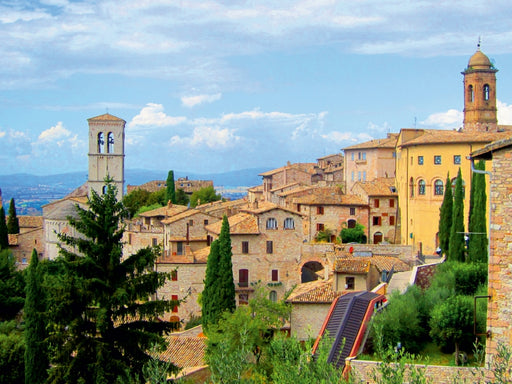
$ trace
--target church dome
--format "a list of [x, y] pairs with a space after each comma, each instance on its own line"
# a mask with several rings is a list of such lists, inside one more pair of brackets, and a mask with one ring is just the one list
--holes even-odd
[[492, 67], [492, 64], [488, 57], [483, 53], [479, 50], [477, 50], [472, 56], [470, 59], [468, 64], [468, 68], [479, 69], [487, 69]]

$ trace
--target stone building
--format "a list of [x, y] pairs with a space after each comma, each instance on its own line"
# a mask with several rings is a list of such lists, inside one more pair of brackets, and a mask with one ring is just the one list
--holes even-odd
[[371, 182], [356, 182], [352, 188], [351, 193], [361, 198], [369, 207], [368, 234], [368, 242], [375, 244], [381, 243], [382, 241], [393, 244], [400, 244], [399, 219], [399, 206], [397, 192], [395, 186], [395, 178], [379, 178]]
[[360, 197], [353, 195], [345, 195], [339, 187], [316, 187], [306, 196], [293, 199], [294, 210], [304, 215], [306, 219], [306, 224], [305, 233], [309, 242], [313, 241], [319, 232], [330, 230], [333, 236], [332, 241], [337, 237], [343, 227], [353, 228], [358, 223], [362, 224], [367, 230], [368, 226], [368, 206]]
[[20, 231], [18, 234], [9, 234], [9, 247], [17, 261], [18, 268], [22, 269], [28, 266], [30, 262], [32, 251], [35, 249], [40, 258], [42, 256], [44, 251], [43, 230], [43, 220], [42, 216], [17, 216], [18, 218]]
[[267, 201], [271, 201], [271, 195], [273, 190], [293, 183], [297, 183], [303, 185], [310, 185], [321, 179], [321, 171], [316, 163], [296, 163], [292, 164], [288, 161], [287, 165], [279, 168], [262, 173], [260, 175], [263, 179], [263, 198]]
[[490, 160], [491, 164], [487, 164], [486, 169], [492, 169], [486, 172], [491, 177], [486, 180], [490, 185], [490, 229], [489, 233], [490, 241], [489, 247], [488, 278], [487, 335], [486, 350], [486, 367], [496, 359], [498, 343], [510, 347], [512, 346], [512, 330], [510, 326], [512, 301], [512, 224], [510, 218], [512, 214], [512, 207], [510, 203], [512, 195], [512, 137], [504, 140], [495, 142], [483, 148], [472, 153], [472, 160]]
[[[247, 304], [256, 285], [261, 285], [269, 289], [269, 296], [273, 301], [283, 299], [285, 292], [301, 281], [301, 263], [302, 247], [304, 239], [303, 224], [303, 215], [296, 212], [281, 208], [268, 202], [263, 202], [243, 210], [237, 214], [228, 218], [230, 229], [233, 256], [232, 261], [238, 305]], [[219, 237], [222, 221], [206, 226], [213, 241]]]
[[350, 191], [356, 182], [370, 182], [378, 178], [391, 178], [395, 177], [395, 147], [397, 138], [397, 134], [389, 133], [385, 139], [377, 139], [347, 147], [343, 149], [344, 153], [345, 191]]
[[[188, 178], [188, 176], [186, 177], [178, 178], [175, 182], [175, 190], [182, 189], [186, 194], [190, 195], [194, 192], [202, 188], [213, 187], [214, 185], [212, 180], [193, 180]], [[138, 189], [144, 190], [150, 192], [156, 192], [163, 189], [167, 187], [167, 180], [153, 180], [140, 185], [127, 185], [127, 193], [131, 192]]]

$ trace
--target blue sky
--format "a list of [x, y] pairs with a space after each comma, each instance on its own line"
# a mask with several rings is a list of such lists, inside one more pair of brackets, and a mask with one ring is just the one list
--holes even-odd
[[499, 124], [512, 124], [512, 6], [508, 0], [483, 1], [299, 0], [259, 1], [203, 0], [175, 1], [165, 0], [44, 0], [40, 1], [0, 0], [0, 173], [52, 174], [87, 170], [87, 118], [108, 112], [126, 120], [126, 167], [204, 173], [219, 172], [256, 167], [278, 167], [290, 162], [310, 162], [348, 146], [409, 127], [451, 129], [462, 126], [463, 95], [461, 74], [481, 37], [483, 50], [499, 68], [497, 89]]

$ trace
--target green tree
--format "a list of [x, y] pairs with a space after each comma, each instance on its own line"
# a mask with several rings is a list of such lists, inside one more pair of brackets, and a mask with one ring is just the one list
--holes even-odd
[[227, 216], [224, 214], [220, 234], [218, 239], [219, 243], [219, 289], [218, 293], [220, 297], [219, 301], [222, 309], [232, 312], [236, 309], [235, 290], [232, 261], [232, 250], [229, 224]]
[[473, 340], [473, 307], [472, 298], [468, 296], [452, 296], [432, 309], [430, 323], [430, 334], [432, 338], [443, 346], [453, 345], [455, 348], [456, 366], [459, 362], [459, 347], [461, 343], [466, 343], [470, 345]]
[[340, 232], [340, 236], [342, 240], [342, 243], [350, 243], [354, 242], [363, 244], [367, 242], [367, 238], [365, 234], [365, 228], [361, 223], [356, 223], [355, 227], [353, 228], [344, 227]]
[[[471, 262], [480, 262], [487, 263], [488, 257], [488, 244], [486, 218], [487, 201], [485, 176], [484, 174], [474, 173], [471, 185], [471, 192], [470, 211], [468, 229], [469, 234], [468, 255], [468, 260]], [[485, 171], [485, 162], [480, 160], [475, 167], [478, 170]]]
[[189, 198], [188, 196], [183, 189], [179, 188], [176, 191], [176, 204], [187, 206], [189, 202]]
[[19, 221], [16, 215], [16, 210], [14, 198], [11, 198], [9, 207], [7, 225], [7, 229], [9, 234], [16, 234], [20, 232], [19, 223]]
[[231, 383], [248, 382], [247, 377], [256, 375], [266, 377], [270, 375], [271, 367], [269, 363], [269, 347], [274, 331], [279, 330], [284, 324], [290, 313], [289, 307], [282, 302], [273, 302], [267, 298], [268, 294], [264, 288], [258, 286], [248, 305], [239, 307], [232, 313], [226, 310], [217, 324], [211, 326], [208, 335], [208, 348], [206, 357], [212, 373], [212, 382], [217, 383]]
[[453, 196], [451, 186], [450, 178], [448, 173], [446, 181], [443, 201], [440, 209], [439, 232], [438, 230], [439, 242], [439, 246], [441, 249], [443, 254], [448, 255], [449, 249], [449, 243], [452, 224], [453, 210]]
[[207, 203], [221, 200], [221, 194], [216, 194], [215, 190], [212, 186], [208, 186], [200, 189], [194, 192], [193, 193], [190, 198], [190, 203], [191, 207], [195, 207], [198, 205]]
[[25, 299], [25, 295], [24, 291], [25, 287], [24, 280], [22, 273], [16, 269], [16, 260], [10, 250], [2, 250], [0, 253], [0, 321], [10, 320], [15, 318], [23, 307]]
[[208, 255], [204, 284], [204, 289], [201, 296], [202, 314], [202, 322], [204, 330], [207, 331], [211, 323], [212, 324], [216, 324], [220, 318], [222, 311], [221, 307], [217, 301], [218, 297], [217, 293], [219, 290], [219, 266], [220, 262], [219, 245], [218, 239], [211, 243], [209, 257]]
[[128, 194], [123, 197], [123, 203], [129, 213], [130, 217], [134, 217], [140, 208], [146, 205], [150, 194], [148, 191], [141, 189], [137, 189], [132, 191]]
[[317, 233], [315, 237], [315, 241], [318, 242], [331, 242], [331, 239], [333, 235], [333, 230], [329, 229], [330, 228], [325, 228], [325, 229], [318, 232]]
[[22, 328], [15, 320], [10, 320], [12, 321], [0, 322], [0, 383], [19, 384], [24, 384], [24, 348], [25, 350]]
[[166, 201], [170, 201], [174, 204], [176, 204], [177, 203], [176, 198], [175, 183], [174, 178], [174, 174], [173, 170], [169, 170], [168, 175], [166, 183]]
[[34, 249], [32, 253], [31, 261], [26, 274], [26, 298], [24, 308], [25, 332], [25, 384], [31, 384], [44, 383], [46, 379], [49, 365], [47, 346], [45, 340], [47, 336], [45, 320], [46, 303], [44, 299], [45, 295], [42, 286], [42, 282], [43, 278], [36, 250]]
[[68, 218], [70, 224], [80, 236], [74, 237], [67, 234], [59, 234], [62, 244], [57, 262], [64, 272], [56, 275], [49, 286], [53, 287], [50, 293], [50, 338], [54, 352], [49, 373], [49, 382], [54, 384], [67, 383], [113, 383], [117, 378], [126, 376], [128, 371], [133, 377], [142, 375], [142, 367], [151, 357], [149, 351], [153, 345], [164, 343], [163, 335], [173, 329], [174, 324], [157, 319], [180, 303], [172, 300], [150, 300], [151, 295], [164, 285], [170, 274], [155, 271], [154, 266], [159, 249], [147, 247], [130, 256], [122, 255], [123, 220], [127, 215], [124, 205], [116, 200], [116, 188], [107, 181], [107, 193], [101, 196], [93, 192], [89, 200], [88, 210], [76, 206], [78, 218]]
[[148, 205], [158, 204], [161, 206], [163, 206], [167, 204], [166, 195], [166, 191], [165, 189], [161, 189], [151, 193], [150, 194], [146, 203]]
[[[464, 197], [463, 184], [461, 170], [459, 167], [455, 188], [453, 208], [453, 212], [452, 223], [450, 232], [449, 245], [448, 259], [452, 261], [465, 261], [464, 217]], [[446, 188], [451, 188], [448, 184]]]
[[8, 231], [6, 223], [5, 211], [3, 207], [0, 207], [0, 250], [8, 249], [9, 245], [8, 236]]

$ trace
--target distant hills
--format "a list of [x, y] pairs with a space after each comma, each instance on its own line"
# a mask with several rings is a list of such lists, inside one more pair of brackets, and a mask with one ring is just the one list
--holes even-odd
[[[49, 202], [63, 197], [87, 181], [87, 171], [77, 172], [41, 176], [23, 173], [6, 175], [0, 175], [0, 184], [4, 205], [7, 205], [11, 198], [15, 198], [18, 214], [40, 214], [41, 206]], [[212, 174], [199, 174], [180, 171], [174, 171], [175, 180], [181, 177], [187, 177], [193, 180], [213, 180], [215, 187], [224, 189], [255, 186], [261, 184], [262, 180], [259, 174], [269, 170], [268, 168], [253, 168]], [[152, 180], [166, 180], [168, 171], [164, 171], [137, 169], [130, 169], [125, 171], [125, 185], [139, 185]]]

